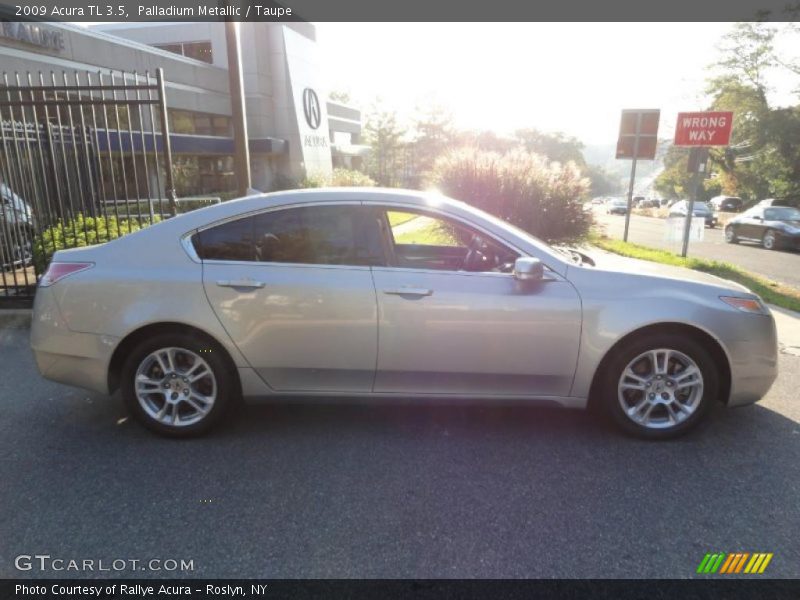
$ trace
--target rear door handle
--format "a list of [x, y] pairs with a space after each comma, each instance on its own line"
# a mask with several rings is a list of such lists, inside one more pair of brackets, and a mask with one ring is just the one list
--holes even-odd
[[223, 287], [246, 288], [261, 288], [265, 287], [265, 283], [260, 281], [256, 281], [251, 279], [243, 279], [239, 280], [219, 280], [216, 282], [218, 286]]
[[385, 289], [382, 291], [386, 294], [397, 295], [420, 296], [430, 296], [433, 294], [433, 290], [429, 289], [413, 287], [401, 287], [399, 288]]

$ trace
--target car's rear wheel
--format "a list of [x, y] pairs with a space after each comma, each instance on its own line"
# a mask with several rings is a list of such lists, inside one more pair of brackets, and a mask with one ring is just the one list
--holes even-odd
[[776, 235], [773, 230], [768, 230], [764, 235], [762, 239], [762, 244], [765, 249], [770, 250], [774, 250], [778, 248], [778, 240]]
[[130, 412], [146, 427], [160, 434], [175, 437], [186, 437], [203, 433], [211, 427], [222, 417], [236, 388], [228, 367], [219, 349], [205, 341], [190, 335], [176, 333], [159, 335], [143, 341], [130, 353], [123, 366], [121, 376], [122, 396]]
[[719, 373], [711, 356], [704, 346], [693, 339], [672, 334], [657, 334], [638, 339], [627, 345], [611, 359], [603, 376], [603, 391], [606, 408], [617, 425], [630, 434], [649, 439], [667, 439], [687, 433], [705, 418], [718, 395], [719, 385]]
[[729, 226], [725, 228], [725, 239], [727, 243], [731, 243], [734, 244], [739, 242], [738, 238], [733, 227]]

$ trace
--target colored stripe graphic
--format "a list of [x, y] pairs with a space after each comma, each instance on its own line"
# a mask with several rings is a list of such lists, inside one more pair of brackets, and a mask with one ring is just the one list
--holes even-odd
[[738, 552], [736, 553], [707, 553], [698, 566], [696, 572], [706, 574], [738, 574], [742, 573], [747, 574], [759, 574], [763, 573], [774, 555], [773, 553], [758, 553]]
[[735, 560], [737, 555], [733, 553], [727, 554], [727, 559], [723, 565], [720, 571], [721, 574], [727, 573], [730, 567]]

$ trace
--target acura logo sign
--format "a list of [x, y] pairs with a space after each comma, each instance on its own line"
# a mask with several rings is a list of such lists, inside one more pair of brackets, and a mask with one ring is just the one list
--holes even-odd
[[319, 127], [321, 120], [321, 111], [318, 97], [315, 91], [310, 88], [306, 88], [303, 92], [303, 105], [304, 115], [307, 123], [312, 129], [316, 129]]

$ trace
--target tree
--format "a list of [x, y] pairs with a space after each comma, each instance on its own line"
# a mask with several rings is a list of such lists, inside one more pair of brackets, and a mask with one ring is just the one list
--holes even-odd
[[413, 122], [415, 137], [413, 143], [413, 153], [415, 169], [418, 176], [423, 177], [429, 172], [437, 159], [456, 145], [457, 134], [453, 125], [452, 115], [443, 107], [437, 104], [433, 104], [423, 109], [418, 109]]
[[366, 161], [367, 172], [380, 186], [396, 186], [402, 178], [404, 146], [402, 139], [404, 131], [398, 124], [396, 112], [383, 109], [381, 99], [376, 99], [366, 116], [366, 121], [364, 127], [364, 141], [372, 147]]
[[565, 164], [571, 161], [580, 167], [585, 166], [585, 160], [582, 152], [584, 145], [577, 138], [568, 136], [561, 132], [551, 133], [545, 133], [533, 128], [516, 130], [515, 136], [527, 151], [547, 157], [550, 161], [555, 161]]
[[[704, 183], [700, 193], [701, 198], [716, 193], [735, 195], [751, 200], [796, 193], [800, 174], [798, 140], [798, 107], [787, 109], [773, 109], [768, 102], [767, 73], [783, 64], [774, 49], [775, 27], [764, 23], [736, 23], [719, 45], [720, 57], [712, 66], [715, 72], [708, 82], [707, 92], [711, 98], [709, 110], [733, 111], [734, 117], [730, 146], [723, 148], [711, 148], [709, 155], [709, 177]], [[667, 197], [686, 197], [689, 192], [690, 175], [686, 171], [687, 149], [671, 148], [665, 159], [665, 168], [656, 181], [656, 188]]]
[[595, 165], [587, 165], [582, 169], [590, 184], [590, 196], [595, 197], [616, 194], [620, 192], [620, 184], [619, 180], [600, 167]]

